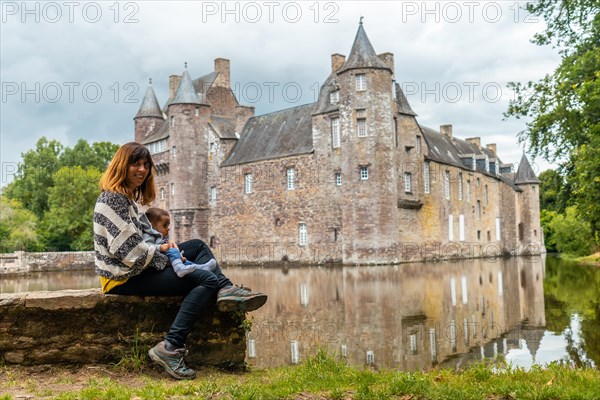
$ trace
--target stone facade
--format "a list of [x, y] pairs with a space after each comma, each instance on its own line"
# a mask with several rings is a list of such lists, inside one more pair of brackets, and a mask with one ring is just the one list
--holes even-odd
[[135, 121], [135, 140], [148, 146], [154, 156], [159, 196], [155, 205], [171, 210], [173, 239], [204, 238], [223, 262], [254, 263], [297, 261], [308, 263], [385, 264], [427, 259], [482, 257], [501, 254], [534, 254], [544, 251], [539, 218], [538, 181], [524, 156], [516, 173], [496, 156], [496, 144], [481, 146], [480, 138], [460, 139], [453, 136], [452, 125], [442, 125], [438, 131], [420, 125], [400, 86], [394, 80], [394, 56], [390, 53], [376, 54], [361, 24], [348, 57], [332, 54], [332, 70], [322, 86], [317, 102], [256, 117], [253, 109], [239, 104], [230, 87], [230, 65], [228, 60], [215, 59], [215, 71], [193, 80], [186, 68], [182, 76], [170, 76], [170, 96], [162, 110], [150, 85]]

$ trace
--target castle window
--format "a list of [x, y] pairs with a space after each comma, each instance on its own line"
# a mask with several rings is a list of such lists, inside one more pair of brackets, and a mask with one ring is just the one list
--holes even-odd
[[477, 200], [477, 217], [480, 221], [481, 217], [481, 201], [479, 200]]
[[490, 164], [488, 156], [486, 154], [485, 163], [485, 169], [488, 174], [490, 171]]
[[175, 125], [175, 120], [174, 116], [171, 116], [171, 127], [174, 127]]
[[158, 153], [165, 151], [166, 147], [166, 139], [161, 140], [150, 143], [146, 146], [151, 154], [155, 154]]
[[486, 205], [489, 205], [489, 196], [488, 185], [485, 185], [485, 199]]
[[477, 239], [480, 240], [481, 238], [481, 231], [479, 230], [477, 230]]
[[195, 116], [198, 117], [199, 115], [199, 109], [197, 106], [195, 109]]
[[337, 104], [339, 101], [339, 90], [337, 90], [332, 92], [331, 92], [329, 96], [330, 104]]
[[176, 146], [172, 146], [172, 154], [174, 157], [177, 153], [177, 149]]
[[210, 142], [209, 147], [209, 151], [212, 152], [213, 152], [215, 147], [215, 143], [214, 142]]
[[171, 183], [170, 186], [171, 191], [171, 195], [174, 196], [175, 194], [175, 188], [174, 183]]
[[398, 145], [398, 123], [397, 118], [394, 118], [394, 136], [395, 146], [397, 149]]
[[407, 172], [405, 172], [404, 175], [404, 189], [405, 193], [411, 193], [412, 191], [411, 177], [411, 173]]
[[444, 187], [445, 197], [446, 199], [450, 199], [450, 173], [449, 171], [445, 171], [444, 174]]
[[479, 187], [480, 185], [480, 178], [476, 178], [476, 187]]
[[419, 154], [421, 153], [421, 136], [416, 136], [415, 147], [416, 153]]
[[287, 171], [287, 190], [294, 190], [295, 188], [295, 169], [293, 168], [288, 168]]
[[474, 154], [472, 157], [472, 168], [475, 172], [476, 168], [476, 158]]
[[524, 227], [523, 223], [519, 223], [518, 226], [518, 239], [519, 241], [523, 241], [524, 239]]
[[336, 182], [336, 186], [342, 186], [342, 176], [340, 172], [337, 172], [335, 175]]
[[459, 173], [458, 176], [458, 198], [459, 200], [463, 200], [463, 182], [462, 173]]
[[361, 166], [360, 169], [360, 179], [363, 180], [368, 180], [369, 177], [368, 168], [367, 166]]
[[244, 188], [245, 194], [249, 194], [252, 193], [252, 174], [248, 173], [246, 174], [244, 174]]
[[423, 166], [424, 184], [424, 193], [429, 194], [430, 192], [430, 163], [428, 162], [424, 162]]
[[210, 199], [211, 201], [215, 201], [217, 198], [217, 188], [214, 186], [210, 188]]
[[465, 228], [464, 215], [460, 214], [459, 217], [459, 240], [461, 241], [465, 241]]
[[532, 186], [532, 190], [534, 193], [536, 189], [535, 186]]
[[466, 187], [467, 185], [467, 201], [470, 202], [471, 200], [471, 193], [470, 180], [467, 180]]
[[449, 215], [448, 224], [448, 239], [449, 241], [453, 241], [454, 240], [453, 223], [453, 215]]
[[300, 223], [298, 226], [298, 242], [299, 246], [306, 246], [307, 244], [307, 227], [305, 223]]
[[357, 121], [357, 136], [360, 137], [366, 137], [367, 135], [366, 120], [366, 110], [364, 109], [358, 109], [357, 111], [356, 109]]
[[501, 240], [500, 235], [500, 218], [498, 217], [496, 217], [495, 222], [495, 232], [496, 240], [499, 241]]
[[491, 241], [491, 234], [490, 230], [487, 230], [487, 240], [488, 242]]
[[336, 117], [331, 119], [331, 125], [332, 143], [332, 147], [335, 148], [339, 148], [340, 146], [340, 122], [339, 117]]
[[364, 74], [358, 74], [355, 76], [356, 82], [356, 91], [365, 91], [367, 88], [366, 75]]
[[164, 200], [165, 198], [165, 192], [164, 188], [160, 188], [160, 200]]

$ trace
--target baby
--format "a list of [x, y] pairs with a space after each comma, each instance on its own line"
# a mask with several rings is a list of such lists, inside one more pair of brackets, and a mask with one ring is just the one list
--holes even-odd
[[170, 217], [168, 211], [158, 208], [149, 208], [145, 214], [149, 222], [150, 227], [143, 226], [143, 239], [147, 244], [154, 245], [159, 251], [168, 255], [174, 270], [179, 277], [183, 277], [197, 269], [201, 269], [214, 271], [217, 265], [216, 261], [214, 258], [203, 264], [195, 264], [189, 261], [185, 261], [180, 258], [181, 253], [179, 253], [177, 246], [168, 240], [168, 236], [170, 227]]

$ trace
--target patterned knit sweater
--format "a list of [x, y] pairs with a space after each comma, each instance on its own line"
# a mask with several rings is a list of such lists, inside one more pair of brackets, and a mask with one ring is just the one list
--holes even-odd
[[146, 268], [150, 267], [160, 270], [164, 269], [169, 259], [157, 250], [155, 246], [146, 244], [142, 238], [142, 227], [138, 210], [134, 202], [130, 201], [126, 195], [105, 191], [98, 197], [94, 211], [94, 240], [96, 272], [101, 276], [110, 279], [120, 281], [139, 274]]

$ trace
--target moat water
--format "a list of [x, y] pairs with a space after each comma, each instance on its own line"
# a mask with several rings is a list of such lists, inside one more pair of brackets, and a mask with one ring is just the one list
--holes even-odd
[[[534, 363], [543, 365], [555, 361], [563, 361], [576, 365], [600, 365], [600, 269], [573, 264], [553, 257], [540, 256], [504, 259], [408, 264], [394, 266], [310, 267], [292, 264], [285, 269], [236, 267], [224, 267], [225, 273], [235, 282], [269, 294], [269, 300], [265, 306], [249, 315], [253, 325], [247, 340], [247, 362], [260, 368], [297, 363], [323, 348], [354, 365], [409, 370], [426, 369], [437, 365], [458, 368], [474, 361], [502, 356], [515, 366], [530, 368]], [[78, 289], [98, 287], [100, 283], [93, 271], [39, 273], [17, 277], [0, 277], [0, 293], [43, 290]]]

